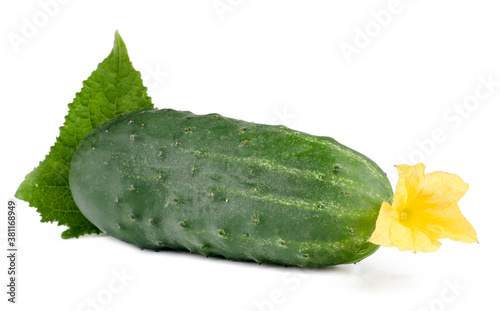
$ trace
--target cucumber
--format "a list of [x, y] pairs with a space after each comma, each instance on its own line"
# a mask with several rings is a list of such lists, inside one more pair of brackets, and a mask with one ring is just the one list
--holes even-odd
[[82, 140], [72, 160], [69, 181], [72, 194], [77, 205], [83, 214], [102, 231], [120, 240], [148, 249], [169, 249], [184, 250], [209, 256], [222, 256], [229, 259], [305, 267], [314, 267], [358, 262], [375, 252], [379, 246], [367, 242], [374, 229], [379, 210], [383, 201], [390, 202], [393, 192], [386, 174], [370, 159], [328, 137], [318, 137], [281, 126], [257, 124], [224, 117], [218, 114], [198, 115], [189, 112], [166, 109], [161, 110], [146, 108], [117, 117], [97, 127]]

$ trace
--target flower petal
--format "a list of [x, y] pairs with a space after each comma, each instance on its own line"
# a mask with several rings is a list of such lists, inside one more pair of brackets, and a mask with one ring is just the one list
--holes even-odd
[[413, 238], [414, 242], [414, 246], [413, 251], [415, 252], [419, 251], [420, 252], [433, 252], [437, 251], [440, 247], [442, 243], [430, 237], [423, 232], [421, 231], [413, 231], [414, 235]]
[[433, 172], [425, 175], [424, 188], [423, 194], [426, 195], [430, 194], [431, 196], [430, 200], [434, 203], [440, 202], [446, 206], [447, 205], [452, 202], [458, 202], [469, 189], [469, 185], [462, 180], [458, 175], [451, 174], [439, 171], [440, 172]]
[[449, 238], [455, 241], [459, 241], [469, 243], [477, 242], [477, 233], [473, 227], [462, 214], [457, 203], [453, 202], [443, 208], [444, 207], [438, 206], [430, 207], [416, 215], [412, 221], [418, 229], [434, 240], [445, 238]]
[[398, 247], [400, 251], [413, 250], [414, 246], [413, 240], [412, 233], [411, 229], [397, 222], [390, 228], [390, 238], [393, 245], [394, 246]]
[[400, 173], [399, 177], [398, 182], [394, 196], [393, 195], [392, 210], [395, 211], [399, 215], [406, 205], [408, 197], [406, 186], [406, 180], [404, 175]]
[[370, 239], [372, 243], [384, 246], [395, 246], [402, 250], [408, 250], [424, 252], [432, 252], [438, 250], [442, 244], [437, 239], [447, 238], [468, 243], [477, 242], [477, 234], [472, 226], [461, 213], [457, 203], [468, 190], [468, 185], [459, 176], [442, 172], [436, 172], [424, 175], [425, 166], [420, 163], [414, 166], [404, 165], [398, 165], [399, 178], [392, 204], [384, 202], [380, 210], [375, 229]]
[[392, 208], [390, 204], [386, 202], [383, 202], [382, 206], [379, 213], [376, 223], [376, 228], [374, 232], [373, 232], [369, 241], [372, 243], [388, 247], [393, 246], [392, 242], [390, 238], [390, 230], [393, 225], [397, 222], [397, 214]]
[[433, 252], [439, 249], [441, 242], [432, 239], [424, 233], [420, 231], [412, 229], [399, 223], [391, 228], [391, 240], [394, 246], [398, 247], [399, 250], [404, 251], [410, 250], [414, 252]]
[[397, 167], [400, 177], [402, 174], [405, 178], [406, 185], [406, 189], [408, 194], [408, 199], [410, 199], [419, 192], [424, 183], [425, 177], [424, 173], [425, 165], [419, 162], [417, 165], [411, 166], [405, 164], [399, 165]]

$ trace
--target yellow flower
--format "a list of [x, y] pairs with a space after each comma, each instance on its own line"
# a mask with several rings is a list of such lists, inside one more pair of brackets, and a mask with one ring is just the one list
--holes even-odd
[[477, 242], [476, 231], [461, 213], [457, 204], [460, 199], [468, 190], [468, 185], [459, 176], [442, 172], [435, 172], [424, 175], [425, 166], [420, 163], [414, 166], [404, 165], [398, 165], [399, 178], [392, 204], [383, 202], [376, 224], [376, 228], [370, 239], [372, 243], [388, 247], [397, 246], [401, 251], [410, 250], [424, 252], [432, 252], [438, 250], [441, 244], [438, 239], [447, 238], [468, 243]]

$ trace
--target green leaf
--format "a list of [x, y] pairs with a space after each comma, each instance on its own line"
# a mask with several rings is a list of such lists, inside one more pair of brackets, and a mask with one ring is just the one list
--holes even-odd
[[16, 198], [26, 201], [40, 213], [42, 222], [56, 222], [60, 225], [65, 225], [70, 227], [62, 233], [62, 238], [70, 238], [93, 233], [100, 233], [99, 229], [86, 219], [74, 202], [68, 182], [71, 160], [81, 140], [93, 129], [102, 123], [119, 115], [135, 110], [147, 107], [153, 107], [146, 88], [143, 84], [140, 73], [134, 69], [131, 63], [124, 42], [116, 31], [114, 45], [111, 53], [83, 83], [83, 87], [69, 106], [69, 111], [55, 143], [46, 157], [32, 172], [27, 175], [15, 194]]

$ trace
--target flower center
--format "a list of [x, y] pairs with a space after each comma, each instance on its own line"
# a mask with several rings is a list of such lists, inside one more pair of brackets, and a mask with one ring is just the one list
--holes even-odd
[[400, 214], [400, 220], [403, 221], [407, 221], [408, 219], [408, 214], [404, 211], [403, 210]]

